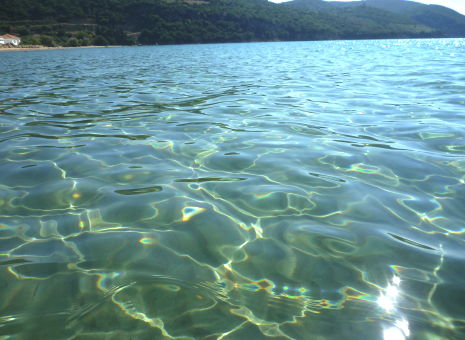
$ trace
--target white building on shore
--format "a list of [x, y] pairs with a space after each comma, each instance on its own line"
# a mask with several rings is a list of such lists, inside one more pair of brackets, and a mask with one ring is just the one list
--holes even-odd
[[21, 39], [18, 37], [10, 34], [6, 34], [4, 35], [0, 35], [0, 45], [7, 45], [11, 44], [12, 45], [17, 46], [21, 43]]

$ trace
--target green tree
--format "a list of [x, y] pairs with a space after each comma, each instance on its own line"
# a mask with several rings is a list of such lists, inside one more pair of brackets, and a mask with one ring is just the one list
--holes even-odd
[[108, 40], [104, 37], [100, 35], [96, 35], [93, 41], [93, 44], [97, 46], [105, 46], [109, 45], [109, 44]]
[[68, 47], [77, 47], [81, 45], [78, 39], [74, 37], [72, 37], [67, 40], [66, 45]]
[[53, 37], [46, 35], [44, 35], [40, 37], [40, 44], [44, 46], [51, 47], [57, 46], [56, 45], [55, 41]]

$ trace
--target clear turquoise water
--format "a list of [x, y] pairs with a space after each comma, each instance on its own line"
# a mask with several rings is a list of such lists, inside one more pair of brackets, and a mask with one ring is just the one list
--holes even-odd
[[0, 62], [0, 339], [384, 339], [465, 339], [465, 127], [465, 40], [387, 40], [113, 48], [1, 53]]

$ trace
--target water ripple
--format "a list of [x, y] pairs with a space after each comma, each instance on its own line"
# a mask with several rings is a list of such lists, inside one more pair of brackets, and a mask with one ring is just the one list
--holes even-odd
[[2, 54], [0, 76], [0, 262], [0, 335], [8, 337], [70, 339], [93, 337], [173, 339], [267, 339], [350, 338], [385, 339], [384, 334], [411, 334], [411, 338], [463, 338], [463, 255], [465, 214], [461, 204], [465, 192], [463, 70], [463, 39], [440, 39], [232, 44], [221, 45], [131, 47]]

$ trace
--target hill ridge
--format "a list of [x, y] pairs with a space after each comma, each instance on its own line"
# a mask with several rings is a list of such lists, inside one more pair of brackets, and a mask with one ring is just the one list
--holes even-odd
[[295, 0], [288, 3], [277, 4], [262, 0], [45, 0], [16, 0], [13, 5], [12, 0], [0, 0], [0, 34], [9, 33], [21, 36], [25, 44], [55, 46], [158, 44], [202, 43], [299, 40], [409, 38], [443, 37], [453, 35], [465, 36], [465, 31], [461, 32], [460, 19], [455, 31], [451, 33], [432, 26], [428, 20], [415, 18], [416, 13], [408, 16], [373, 6], [340, 6], [318, 0]]

